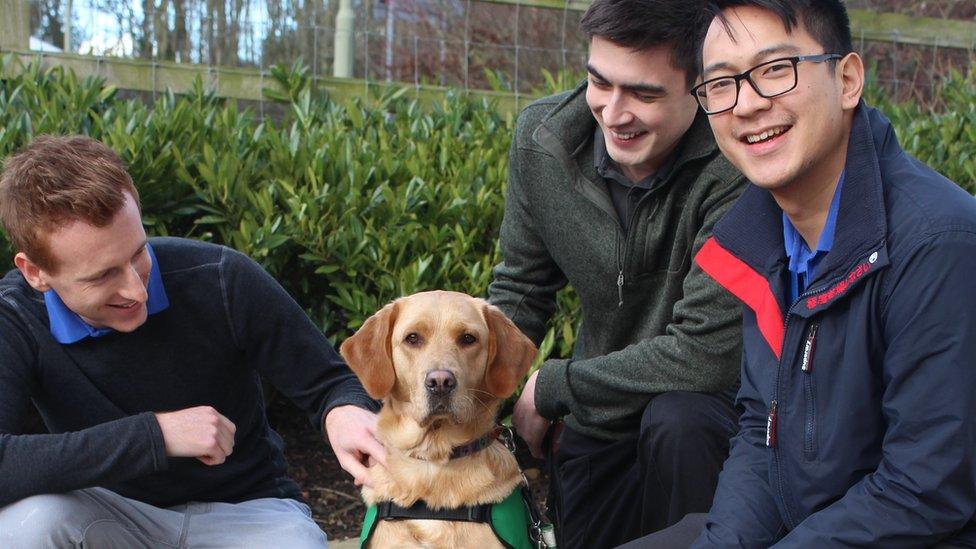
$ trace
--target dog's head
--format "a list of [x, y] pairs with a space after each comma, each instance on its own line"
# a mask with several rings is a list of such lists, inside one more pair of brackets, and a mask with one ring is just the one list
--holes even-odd
[[457, 292], [434, 291], [416, 294], [394, 301], [369, 318], [359, 330], [342, 344], [340, 352], [372, 397], [389, 401], [421, 426], [442, 420], [457, 424], [468, 424], [488, 409], [495, 411], [491, 404], [511, 395], [532, 364], [537, 349], [501, 311], [482, 300]]

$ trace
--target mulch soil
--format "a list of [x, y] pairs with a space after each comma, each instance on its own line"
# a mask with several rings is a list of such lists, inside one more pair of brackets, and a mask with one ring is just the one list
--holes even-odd
[[[360, 495], [359, 488], [354, 485], [350, 476], [342, 470], [335, 456], [320, 434], [299, 410], [283, 398], [272, 398], [268, 406], [268, 417], [272, 427], [284, 438], [286, 457], [289, 463], [288, 473], [301, 487], [303, 496], [312, 509], [314, 519], [331, 539], [337, 540], [358, 537], [365, 511]], [[527, 478], [539, 508], [543, 509], [548, 482], [542, 462], [531, 457], [526, 448], [519, 439], [516, 449], [516, 456]]]

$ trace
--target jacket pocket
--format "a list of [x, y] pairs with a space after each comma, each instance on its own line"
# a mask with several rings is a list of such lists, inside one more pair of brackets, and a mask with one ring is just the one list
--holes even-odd
[[803, 380], [803, 387], [805, 406], [804, 437], [803, 453], [806, 460], [810, 461], [815, 459], [818, 453], [817, 432], [817, 413], [816, 390], [813, 377], [817, 334], [819, 327], [819, 321], [815, 321], [809, 327], [806, 336], [801, 361], [801, 376]]

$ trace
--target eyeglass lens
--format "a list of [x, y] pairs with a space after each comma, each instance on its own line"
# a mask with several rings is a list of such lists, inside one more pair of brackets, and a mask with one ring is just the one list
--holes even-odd
[[[750, 70], [742, 80], [748, 80], [759, 95], [767, 98], [785, 93], [795, 87], [797, 78], [796, 65], [790, 60], [775, 60], [757, 66]], [[704, 109], [708, 112], [714, 112], [726, 110], [731, 108], [736, 104], [740, 84], [735, 77], [728, 77], [713, 80], [702, 87], [698, 93], [698, 97]]]

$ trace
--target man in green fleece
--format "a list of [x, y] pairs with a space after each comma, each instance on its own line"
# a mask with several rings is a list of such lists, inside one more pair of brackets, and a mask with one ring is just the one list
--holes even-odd
[[510, 175], [500, 239], [503, 260], [495, 269], [489, 297], [538, 345], [556, 308], [556, 292], [570, 283], [580, 297], [583, 319], [572, 359], [549, 359], [529, 379], [513, 413], [514, 426], [536, 456], [543, 455], [543, 439], [549, 440], [552, 515], [561, 549], [610, 547], [676, 523], [688, 512], [707, 512], [737, 419], [733, 407], [740, 357], [739, 305], [691, 261], [715, 223], [745, 188], [745, 180], [718, 152], [705, 117], [689, 92], [697, 74], [693, 32], [695, 7], [684, 0], [594, 0], [581, 21], [590, 42], [587, 81], [573, 91], [539, 100], [521, 112], [510, 154]]

